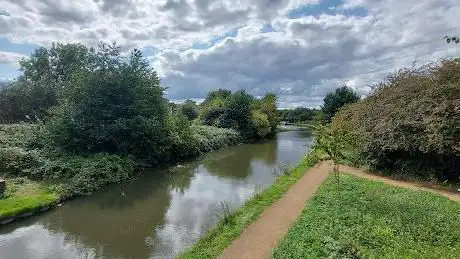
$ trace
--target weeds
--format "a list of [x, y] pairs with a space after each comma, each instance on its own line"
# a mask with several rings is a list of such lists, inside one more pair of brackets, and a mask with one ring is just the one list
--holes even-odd
[[291, 165], [286, 163], [281, 163], [280, 165], [276, 166], [273, 170], [274, 175], [277, 176], [290, 175], [288, 174], [292, 173], [292, 169], [293, 169]]
[[226, 224], [230, 224], [234, 221], [232, 220], [233, 218], [231, 208], [231, 201], [221, 201], [220, 204], [222, 215], [221, 214], [223, 224], [228, 225]]

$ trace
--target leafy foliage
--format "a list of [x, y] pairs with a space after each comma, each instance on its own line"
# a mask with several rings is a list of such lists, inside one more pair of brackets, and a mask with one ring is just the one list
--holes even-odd
[[355, 161], [362, 161], [376, 169], [399, 174], [410, 174], [429, 178], [433, 177], [443, 180], [459, 181], [460, 174], [459, 170], [460, 130], [459, 124], [460, 118], [460, 63], [459, 59], [453, 59], [415, 69], [403, 69], [391, 75], [384, 81], [376, 85], [374, 93], [365, 99], [347, 107], [336, 115], [332, 124], [333, 128], [341, 131], [353, 140], [350, 157]]
[[319, 111], [318, 110], [307, 108], [299, 107], [294, 109], [288, 110], [279, 110], [278, 112], [281, 120], [289, 123], [293, 123], [308, 122], [313, 120], [315, 116]]
[[167, 131], [166, 127], [166, 102], [163, 96], [163, 89], [159, 84], [159, 79], [154, 71], [150, 68], [140, 52], [135, 49], [131, 54], [128, 61], [122, 61], [118, 47], [109, 45], [102, 45], [95, 55], [97, 69], [78, 74], [73, 77], [73, 88], [65, 104], [55, 110], [54, 116], [49, 125], [52, 136], [57, 144], [69, 150], [117, 153], [130, 153], [154, 162], [159, 161], [162, 154], [166, 148]]
[[86, 156], [78, 156], [65, 154], [48, 160], [40, 167], [35, 170], [33, 174], [38, 177], [52, 182], [56, 182], [53, 189], [64, 198], [91, 194], [112, 183], [119, 183], [130, 179], [139, 168], [139, 163], [130, 157], [126, 156], [111, 155], [104, 153], [97, 153], [97, 154]]
[[181, 106], [181, 111], [189, 120], [193, 120], [199, 117], [199, 110], [197, 105], [195, 101], [190, 100], [186, 100]]
[[334, 92], [328, 93], [324, 99], [324, 103], [322, 107], [322, 110], [325, 116], [326, 121], [330, 122], [332, 118], [339, 109], [345, 105], [350, 103], [354, 103], [359, 100], [359, 96], [350, 88], [346, 86], [339, 87]]
[[222, 89], [217, 89], [219, 90], [212, 91], [208, 94], [207, 98], [200, 104], [200, 119], [204, 125], [213, 126], [219, 126], [220, 124], [221, 116], [223, 116], [225, 109], [224, 104], [231, 94], [231, 91]]
[[219, 128], [208, 126], [192, 126], [191, 129], [193, 135], [197, 142], [200, 152], [204, 153], [223, 148], [228, 146], [235, 145], [239, 143], [243, 140], [240, 134], [236, 130], [230, 129]]
[[268, 132], [275, 132], [275, 131], [277, 127], [280, 122], [280, 118], [277, 111], [277, 99], [278, 99], [276, 95], [272, 93], [267, 93], [260, 101], [256, 101], [259, 106], [260, 111], [266, 115], [270, 126], [270, 131]]
[[220, 122], [220, 126], [224, 128], [231, 128], [242, 132], [243, 136], [249, 136], [252, 134], [251, 130], [251, 105], [254, 101], [253, 97], [244, 91], [238, 91], [233, 94], [226, 100], [225, 105], [225, 110], [221, 118]]
[[276, 106], [277, 97], [273, 94], [269, 93], [259, 100], [255, 98], [244, 91], [239, 91], [232, 93], [228, 90], [219, 89], [208, 94], [208, 96], [200, 106], [200, 116], [201, 120], [204, 125], [210, 125], [223, 128], [229, 128], [237, 130], [246, 140], [262, 138], [271, 133], [275, 132], [276, 128], [280, 121], [277, 111], [277, 104]]
[[264, 137], [271, 132], [271, 127], [270, 123], [266, 114], [258, 110], [256, 110], [252, 112], [251, 120], [253, 124], [252, 126], [255, 130], [257, 135], [258, 136], [262, 138]]
[[49, 108], [57, 105], [69, 87], [71, 87], [70, 80], [74, 74], [87, 69], [90, 66], [94, 67], [94, 50], [86, 48], [83, 44], [63, 44], [57, 43], [52, 45], [49, 49], [42, 47], [38, 48], [27, 58], [20, 61], [20, 68], [22, 74], [16, 81], [11, 83], [5, 88], [0, 90], [0, 119], [4, 122], [15, 122], [33, 120], [46, 116]]
[[[143, 166], [153, 166], [161, 163], [174, 161], [239, 143], [244, 140], [262, 137], [275, 130], [278, 120], [276, 113], [276, 95], [268, 94], [260, 101], [243, 91], [233, 93], [228, 90], [220, 89], [209, 93], [208, 98], [198, 107], [195, 102], [188, 100], [182, 105], [168, 103], [156, 72], [151, 67], [140, 51], [135, 49], [128, 55], [123, 54], [116, 44], [101, 44], [95, 49], [79, 44], [61, 44], [57, 43], [48, 48], [40, 47], [29, 57], [20, 62], [22, 74], [16, 81], [7, 84], [0, 89], [0, 119], [7, 123], [25, 121], [30, 123], [0, 125], [0, 171], [10, 177], [25, 177], [54, 183], [55, 191], [65, 197], [90, 194], [108, 184], [125, 181]], [[203, 124], [217, 127], [190, 125], [199, 116]]]

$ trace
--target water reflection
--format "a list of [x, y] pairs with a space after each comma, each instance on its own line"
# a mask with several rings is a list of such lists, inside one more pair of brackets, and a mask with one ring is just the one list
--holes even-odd
[[200, 235], [217, 221], [220, 210], [219, 203], [228, 200], [235, 209], [258, 190], [271, 183], [274, 178], [273, 169], [282, 163], [292, 163], [297, 162], [311, 143], [311, 135], [302, 131], [281, 132], [273, 139], [259, 143], [236, 146], [209, 154], [198, 160], [166, 169], [159, 169], [147, 172], [137, 180], [126, 184], [112, 186], [102, 193], [83, 199], [70, 202], [51, 212], [0, 228], [0, 258], [95, 258], [99, 257], [118, 258], [170, 258], [176, 255], [195, 242]]

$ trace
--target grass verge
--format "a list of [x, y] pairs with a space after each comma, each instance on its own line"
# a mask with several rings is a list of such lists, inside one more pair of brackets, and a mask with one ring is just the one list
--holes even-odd
[[424, 191], [414, 191], [390, 186], [383, 183], [366, 180], [347, 175], [341, 175], [341, 182], [340, 201], [337, 200], [336, 184], [332, 176], [321, 186], [314, 198], [308, 202], [300, 217], [274, 251], [273, 258], [460, 258], [460, 204], [443, 197]]
[[249, 200], [240, 208], [220, 222], [213, 228], [206, 233], [196, 244], [179, 256], [179, 258], [214, 258], [221, 254], [226, 247], [243, 232], [246, 227], [257, 219], [264, 210], [280, 198], [295, 182], [302, 177], [307, 169], [317, 163], [320, 158], [320, 154], [314, 150], [306, 156], [299, 165], [292, 169], [290, 173], [278, 177], [274, 183], [269, 187]]
[[4, 219], [9, 217], [18, 215], [48, 206], [55, 203], [59, 196], [48, 191], [46, 187], [41, 184], [21, 178], [16, 179], [6, 179], [7, 183], [7, 188], [5, 194], [0, 199], [0, 219]]

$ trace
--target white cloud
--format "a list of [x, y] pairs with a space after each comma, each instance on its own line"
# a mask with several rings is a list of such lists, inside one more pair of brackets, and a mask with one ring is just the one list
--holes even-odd
[[0, 64], [7, 64], [15, 66], [17, 66], [19, 61], [26, 56], [18, 53], [4, 51], [0, 51]]
[[189, 96], [199, 97], [210, 89], [221, 87], [233, 89], [244, 89], [255, 95], [260, 95], [267, 91], [273, 91], [280, 96], [280, 105], [286, 107], [304, 106], [318, 107], [326, 93], [339, 85], [352, 83], [352, 87], [361, 94], [367, 94], [370, 89], [369, 85], [383, 79], [389, 73], [403, 67], [411, 66], [415, 60], [419, 65], [444, 57], [454, 56], [460, 54], [460, 47], [447, 44], [441, 38], [459, 27], [452, 21], [452, 17], [444, 14], [460, 12], [460, 5], [450, 1], [413, 1], [381, 1], [355, 2], [354, 6], [359, 5], [369, 10], [367, 16], [321, 15], [315, 17], [311, 16], [294, 19], [279, 17], [273, 20], [271, 24], [275, 31], [266, 33], [260, 32], [260, 27], [253, 25], [239, 29], [236, 37], [228, 37], [209, 49], [199, 50], [176, 51], [172, 62], [167, 58], [161, 59], [160, 67], [168, 66], [164, 75], [164, 81], [171, 96], [182, 98]]
[[[454, 18], [460, 11], [460, 3], [455, 0], [408, 0], [404, 1], [354, 0], [344, 0], [342, 4], [329, 10], [342, 14], [333, 15], [325, 13], [293, 19], [287, 16], [290, 10], [308, 4], [315, 4], [320, 0], [242, 0], [236, 1], [186, 0], [140, 1], [116, 0], [83, 0], [79, 1], [53, 0], [7, 0], [1, 7], [7, 15], [0, 15], [0, 35], [14, 42], [24, 42], [46, 45], [53, 41], [81, 41], [87, 44], [95, 44], [101, 40], [116, 40], [125, 47], [155, 47], [155, 56], [149, 57], [161, 76], [170, 99], [203, 98], [209, 90], [221, 87], [233, 89], [245, 89], [255, 95], [261, 95], [269, 90], [280, 95], [280, 105], [290, 107], [299, 105], [318, 106], [326, 93], [341, 84], [352, 82], [352, 86], [362, 95], [369, 91], [369, 84], [382, 79], [388, 73], [404, 66], [410, 66], [415, 59], [419, 64], [439, 58], [460, 55], [460, 46], [448, 45], [442, 40], [442, 36], [458, 32], [459, 26]], [[207, 49], [192, 49], [194, 43], [209, 43], [214, 45]], [[216, 40], [223, 35], [237, 29], [237, 36]], [[270, 24], [274, 31], [261, 33], [264, 24]]]
[[307, 3], [314, 3], [319, 0], [283, 0], [279, 1], [263, 0], [236, 1], [226, 0], [221, 1], [201, 0], [165, 0], [161, 1], [141, 0], [137, 1], [123, 0], [82, 0], [78, 1], [56, 0], [6, 0], [2, 8], [7, 15], [0, 15], [0, 34], [7, 37], [15, 42], [25, 42], [46, 45], [56, 40], [67, 41], [80, 41], [90, 44], [94, 44], [101, 40], [117, 40], [121, 45], [138, 46], [145, 46], [150, 45], [161, 49], [166, 48], [182, 49], [190, 46], [197, 41], [207, 40], [234, 28], [256, 22], [269, 21], [289, 9]]

